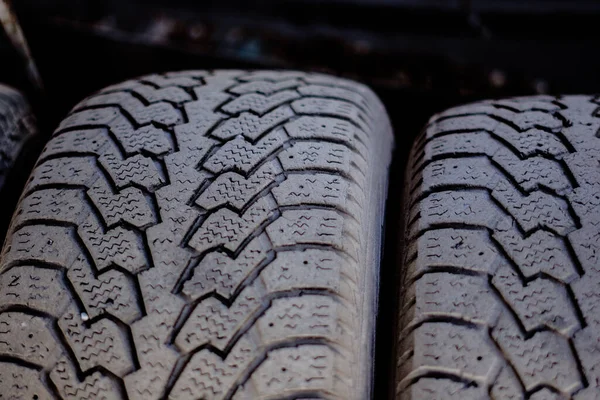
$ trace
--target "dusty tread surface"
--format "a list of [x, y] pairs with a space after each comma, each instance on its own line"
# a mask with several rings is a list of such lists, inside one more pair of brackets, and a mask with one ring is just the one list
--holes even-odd
[[413, 147], [407, 171], [405, 206], [407, 224], [400, 308], [396, 385], [398, 399], [600, 399], [600, 109], [598, 99], [589, 96], [535, 97], [483, 102], [454, 108], [432, 117]]
[[366, 398], [371, 390], [372, 348], [381, 229], [392, 134], [384, 108], [370, 90], [360, 84], [321, 75], [295, 72], [189, 71], [148, 76], [114, 85], [84, 100], [64, 119], [45, 148], [25, 188], [2, 254], [0, 280], [0, 393], [11, 398], [116, 399], [179, 399]]

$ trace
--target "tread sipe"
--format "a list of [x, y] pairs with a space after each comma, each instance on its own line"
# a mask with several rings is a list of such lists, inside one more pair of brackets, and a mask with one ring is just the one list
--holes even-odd
[[408, 166], [405, 197], [406, 229], [398, 346], [397, 391], [399, 399], [600, 399], [600, 134], [600, 103], [597, 98], [582, 96], [549, 97], [543, 96], [484, 102], [454, 108], [433, 117], [413, 146]]
[[60, 125], [45, 148], [27, 184], [11, 226], [0, 265], [0, 394], [24, 398], [103, 399], [185, 399], [366, 398], [370, 390], [380, 244], [388, 164], [391, 156], [391, 128], [383, 106], [368, 88], [353, 82], [322, 75], [291, 72], [189, 71], [146, 76], [107, 88], [81, 102]]

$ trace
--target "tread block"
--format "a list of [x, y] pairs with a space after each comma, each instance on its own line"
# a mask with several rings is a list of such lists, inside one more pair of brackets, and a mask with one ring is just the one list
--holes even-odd
[[135, 285], [131, 278], [119, 271], [115, 270], [110, 270], [95, 277], [94, 272], [88, 262], [83, 256], [79, 256], [66, 274], [82, 302], [89, 317], [92, 318], [105, 314], [109, 314], [116, 317], [122, 321], [128, 323], [142, 316], [137, 303]]
[[194, 309], [174, 342], [184, 351], [188, 352], [206, 345], [210, 345], [224, 351], [226, 347], [232, 339], [248, 322], [253, 315], [258, 313], [265, 294], [256, 283], [245, 288], [235, 299], [232, 304], [228, 306], [214, 298], [209, 298]]
[[267, 259], [270, 247], [268, 240], [264, 234], [253, 239], [236, 258], [232, 258], [217, 250], [207, 254], [194, 269], [193, 276], [185, 283], [183, 292], [192, 299], [196, 299], [205, 295], [213, 290], [225, 298], [230, 298], [242, 282], [255, 271], [261, 263]]
[[416, 181], [410, 192], [413, 192], [418, 189], [420, 194], [427, 193], [433, 190], [447, 186], [459, 186], [467, 188], [486, 188], [492, 190], [503, 177], [496, 169], [487, 158], [478, 157], [476, 158], [454, 158], [435, 161], [425, 167], [422, 173], [422, 180]]
[[367, 123], [365, 123], [368, 119], [361, 109], [352, 103], [346, 101], [322, 98], [310, 97], [293, 101], [292, 106], [293, 110], [299, 114], [312, 114], [335, 117], [347, 119], [355, 124], [362, 129], [366, 131], [370, 130]]
[[112, 320], [102, 319], [93, 323], [88, 328], [83, 324], [90, 318], [87, 314], [76, 311], [73, 308], [64, 313], [58, 321], [59, 326], [74, 353], [80, 367], [83, 372], [87, 371], [95, 367], [102, 367], [118, 376], [122, 377], [134, 369], [133, 362], [125, 340], [120, 328]]
[[492, 335], [516, 370], [528, 392], [539, 385], [547, 385], [565, 393], [571, 394], [584, 387], [568, 343], [563, 337], [552, 332], [546, 331], [536, 333], [529, 339], [524, 338], [509, 316], [502, 315], [498, 324], [492, 332]]
[[7, 394], [5, 393], [14, 394], [14, 399], [29, 399], [36, 398], [40, 400], [49, 400], [53, 398], [50, 391], [45, 387], [40, 378], [38, 371], [7, 362], [0, 362], [0, 393]]
[[69, 303], [70, 299], [62, 280], [61, 272], [56, 270], [36, 268], [35, 266], [16, 266], [8, 270], [3, 271], [0, 275], [0, 285], [4, 298], [2, 308], [6, 308], [15, 306], [20, 307], [27, 307], [34, 310], [58, 317]]
[[207, 350], [203, 350], [194, 354], [182, 373], [179, 379], [171, 392], [171, 396], [181, 399], [194, 399], [200, 397], [219, 399], [224, 399], [226, 394], [227, 389], [249, 366], [256, 354], [256, 346], [246, 337], [242, 337], [232, 349], [229, 353], [227, 358], [223, 360], [215, 354]]
[[116, 399], [121, 398], [120, 389], [116, 381], [98, 372], [95, 372], [87, 376], [81, 382], [77, 378], [76, 372], [72, 367], [66, 358], [62, 358], [56, 365], [50, 373], [50, 378], [57, 389], [59, 394], [64, 398], [75, 398], [85, 400], [90, 400], [102, 398], [112, 398]]
[[246, 206], [252, 198], [257, 195], [268, 186], [276, 181], [276, 177], [281, 174], [281, 169], [277, 163], [273, 162], [268, 162], [260, 167], [247, 178], [235, 172], [229, 172], [219, 175], [216, 180], [207, 187], [198, 198], [195, 203], [200, 206], [208, 210], [224, 205], [228, 205], [238, 210], [240, 210]]
[[53, 334], [46, 321], [39, 317], [19, 312], [5, 312], [0, 314], [0, 354], [3, 356], [13, 357], [39, 366], [45, 368], [53, 366], [58, 360], [63, 350], [59, 346], [53, 339]]
[[56, 157], [62, 154], [66, 155], [70, 153], [80, 153], [84, 154], [89, 153], [97, 155], [106, 154], [119, 154], [119, 150], [115, 144], [109, 136], [108, 129], [104, 128], [96, 128], [92, 129], [80, 129], [64, 134], [58, 135], [48, 142], [44, 148], [40, 156], [41, 161], [51, 157]]
[[[299, 390], [331, 392], [335, 388], [333, 380], [335, 375], [335, 359], [331, 350], [323, 346], [306, 345], [295, 348], [285, 348], [273, 350], [268, 353], [267, 358], [253, 373], [247, 385], [234, 395], [233, 399], [250, 399], [276, 397], [281, 397]], [[305, 368], [296, 368], [297, 363], [307, 364]]]
[[343, 307], [332, 296], [324, 295], [304, 295], [296, 297], [279, 298], [272, 301], [270, 306], [258, 320], [257, 325], [261, 336], [268, 342], [282, 336], [304, 337], [308, 339], [315, 336], [334, 338], [336, 332], [345, 329], [338, 319], [338, 314]]
[[[168, 199], [169, 203], [175, 201], [180, 204], [187, 204], [198, 188], [202, 186], [207, 179], [212, 175], [208, 172], [196, 170], [195, 166], [199, 161], [203, 154], [209, 150], [209, 146], [203, 147], [199, 155], [197, 151], [191, 152], [179, 153], [176, 155], [171, 154], [165, 158], [165, 163], [168, 173], [171, 178], [170, 185], [162, 187], [155, 192], [159, 200], [164, 199]], [[160, 212], [163, 213], [163, 209], [166, 205], [161, 203]], [[176, 204], [171, 204], [170, 210], [176, 208]]]
[[229, 102], [221, 108], [226, 112], [231, 113], [239, 113], [245, 111], [250, 111], [261, 115], [281, 105], [286, 104], [300, 96], [296, 91], [286, 90], [266, 96], [258, 93], [244, 94]]
[[355, 147], [362, 155], [366, 154], [365, 144], [373, 141], [364, 131], [358, 128], [348, 121], [338, 118], [324, 117], [302, 116], [284, 125], [285, 129], [289, 136], [293, 138], [304, 139], [325, 139], [335, 141], [341, 141], [345, 143], [350, 147]]
[[34, 170], [26, 185], [25, 194], [44, 186], [57, 185], [84, 186], [89, 186], [98, 178], [98, 171], [94, 165], [95, 161], [92, 157], [67, 157], [63, 158], [48, 160], [38, 165]]
[[[21, 202], [18, 207], [13, 222], [13, 226], [21, 226], [34, 223], [41, 220], [45, 220], [49, 222], [54, 221], [75, 225], [81, 222], [91, 213], [91, 209], [85, 201], [85, 196], [83, 190], [77, 189], [41, 189], [28, 194]], [[51, 215], [45, 215], [37, 207], [46, 209], [50, 211]]]
[[450, 228], [426, 232], [407, 247], [407, 255], [409, 259], [415, 259], [418, 254], [425, 262], [409, 262], [407, 278], [411, 279], [433, 268], [453, 267], [477, 273], [493, 273], [497, 267], [499, 260], [498, 251], [490, 241], [486, 232], [480, 231]]
[[[297, 289], [318, 289], [329, 290], [342, 294], [346, 290], [352, 292], [355, 287], [344, 287], [343, 279], [340, 275], [341, 265], [348, 264], [353, 266], [353, 262], [344, 258], [340, 253], [331, 250], [307, 249], [306, 250], [278, 251], [276, 257], [265, 269], [260, 277], [269, 291], [285, 291]], [[354, 277], [350, 275], [346, 284], [355, 285]], [[349, 269], [348, 273], [353, 272]]]
[[512, 368], [505, 366], [496, 380], [491, 391], [492, 398], [502, 398], [518, 400], [525, 400], [525, 395], [519, 381]]
[[572, 189], [571, 185], [560, 164], [556, 161], [540, 157], [531, 157], [526, 160], [520, 160], [516, 155], [505, 148], [502, 148], [493, 155], [492, 159], [505, 169], [510, 175], [520, 186], [524, 190], [528, 192], [544, 187], [548, 188], [560, 194]]
[[152, 104], [146, 106], [138, 99], [128, 92], [112, 92], [114, 93], [99, 94], [89, 98], [78, 104], [73, 110], [85, 109], [85, 107], [115, 105], [121, 109], [138, 125], [143, 125], [155, 122], [166, 125], [175, 124], [180, 118], [178, 111], [170, 104], [165, 102]]
[[12, 236], [5, 249], [3, 257], [3, 261], [4, 265], [13, 265], [19, 263], [28, 263], [34, 265], [41, 263], [51, 266], [67, 269], [80, 253], [79, 247], [75, 242], [72, 233], [73, 229], [60, 226], [36, 225], [31, 225], [18, 229]]
[[313, 169], [319, 171], [339, 173], [351, 175], [356, 181], [361, 182], [364, 178], [364, 165], [358, 157], [352, 157], [351, 150], [346, 146], [335, 144], [325, 144], [317, 142], [299, 142], [294, 144], [289, 148], [280, 153], [279, 159], [285, 171], [300, 171]]
[[505, 182], [500, 181], [493, 191], [492, 196], [500, 203], [501, 203], [520, 225], [524, 231], [530, 232], [537, 228], [546, 228], [556, 232], [562, 236], [576, 229], [575, 223], [569, 213], [567, 204], [563, 199], [541, 192], [537, 192], [524, 196], [520, 193], [512, 186]]
[[111, 155], [106, 155], [99, 158], [99, 161], [105, 169], [117, 188], [121, 189], [129, 185], [138, 185], [150, 191], [164, 183], [164, 179], [160, 174], [155, 163], [150, 158], [140, 155], [136, 155], [125, 160], [121, 160]]
[[192, 237], [189, 244], [200, 253], [207, 250], [221, 245], [231, 251], [236, 251], [240, 244], [254, 231], [262, 224], [268, 220], [274, 213], [276, 206], [273, 201], [266, 198], [261, 198], [248, 208], [244, 214], [240, 215], [228, 209], [220, 209], [216, 212], [209, 215]]
[[225, 144], [204, 163], [203, 167], [209, 171], [215, 173], [223, 173], [235, 169], [247, 174], [268, 156], [282, 146], [286, 139], [285, 132], [281, 129], [276, 129], [265, 136], [254, 144], [247, 141], [242, 137], [239, 136]]
[[169, 133], [168, 133], [163, 130], [150, 125], [147, 125], [139, 128], [133, 131], [126, 131], [120, 132], [116, 135], [126, 154], [131, 155], [142, 152], [147, 152], [156, 155], [168, 153], [172, 148], [171, 144], [168, 138]]
[[211, 135], [224, 140], [239, 136], [242, 136], [249, 140], [254, 141], [270, 130], [290, 119], [294, 116], [293, 111], [287, 106], [281, 106], [259, 117], [259, 116], [248, 112], [244, 112], [238, 117], [226, 120], [213, 131]]
[[277, 247], [304, 243], [308, 244], [313, 243], [336, 246], [341, 249], [345, 249], [343, 241], [344, 237], [345, 222], [342, 216], [335, 211], [325, 210], [315, 210], [308, 215], [305, 210], [289, 210], [283, 212], [281, 216], [273, 223], [267, 227], [267, 233], [273, 244]]
[[335, 87], [319, 85], [308, 85], [298, 88], [298, 91], [303, 95], [320, 97], [333, 98], [347, 101], [353, 103], [358, 107], [362, 108], [369, 112], [370, 107], [369, 102], [361, 94], [351, 90], [339, 87]]
[[78, 229], [78, 233], [89, 251], [96, 267], [100, 272], [114, 264], [127, 270], [132, 273], [136, 273], [148, 266], [141, 238], [139, 234], [131, 230], [126, 229], [120, 226], [103, 232], [103, 230], [96, 219], [90, 216], [82, 223]]
[[475, 329], [450, 323], [425, 323], [415, 329], [415, 352], [409, 362], [412, 372], [405, 377], [406, 383], [410, 380], [431, 372], [444, 372], [459, 375], [468, 381], [483, 382], [496, 375], [499, 367], [499, 360], [485, 332]]
[[179, 103], [192, 100], [192, 98], [181, 86], [168, 86], [158, 89], [155, 88], [146, 84], [139, 84], [134, 87], [131, 90], [143, 98], [148, 103], [163, 102], [161, 101]]
[[534, 128], [521, 132], [517, 131], [506, 125], [499, 125], [493, 131], [494, 135], [501, 140], [505, 141], [513, 147], [524, 157], [530, 157], [538, 154], [551, 156], [557, 159], [564, 156], [567, 156], [569, 151], [559, 136], [545, 130]]
[[91, 126], [100, 127], [111, 127], [116, 123], [123, 124], [122, 129], [128, 125], [131, 127], [130, 123], [124, 119], [118, 108], [119, 107], [105, 107], [97, 109], [86, 109], [77, 111], [67, 116], [59, 125], [57, 129], [58, 133], [68, 130], [80, 130], [81, 127], [88, 128]]
[[588, 326], [576, 334], [574, 338], [573, 343], [579, 357], [589, 383], [589, 386], [578, 393], [575, 397], [577, 399], [583, 399], [588, 398], [593, 399], [598, 397], [600, 386], [600, 362], [599, 358], [600, 350], [600, 335], [598, 334], [597, 323]]
[[598, 212], [600, 209], [600, 186], [589, 187], [588, 185], [583, 187], [579, 187], [575, 189], [569, 194], [568, 198], [575, 212], [579, 217], [582, 225], [587, 225], [600, 226], [600, 216]]
[[415, 305], [413, 318], [409, 325], [418, 324], [433, 318], [456, 318], [479, 324], [493, 324], [500, 313], [501, 309], [495, 296], [491, 289], [487, 287], [486, 277], [462, 275], [447, 273], [430, 273], [425, 275], [416, 282], [414, 286]]
[[96, 182], [94, 185], [87, 193], [91, 200], [98, 209], [106, 225], [112, 227], [122, 222], [128, 223], [139, 228], [156, 223], [156, 219], [143, 193], [140, 189], [129, 187], [117, 193], [113, 193], [111, 189], [103, 182]]
[[597, 188], [600, 184], [600, 179], [598, 171], [598, 154], [600, 153], [600, 149], [596, 148], [589, 148], [585, 149], [580, 149], [575, 153], [569, 154], [564, 157], [565, 162], [574, 175], [576, 180], [579, 184], [580, 187], [583, 187], [589, 190]]
[[268, 81], [249, 81], [249, 82], [240, 84], [230, 89], [230, 92], [237, 94], [242, 94], [251, 93], [255, 92], [264, 95], [269, 95], [275, 92], [282, 91], [289, 89], [293, 89], [302, 84], [297, 78], [292, 78], [281, 81], [274, 82]]
[[357, 215], [359, 212], [359, 204], [363, 203], [364, 195], [357, 185], [343, 178], [333, 174], [313, 173], [305, 173], [301, 174], [289, 174], [285, 180], [272, 190], [274, 196], [277, 203], [281, 206], [324, 205], [333, 206], [342, 211], [352, 215]]
[[515, 313], [527, 331], [541, 330], [544, 326], [550, 329], [555, 330], [568, 337], [581, 328], [567, 294], [564, 288], [550, 280], [544, 279], [537, 279], [524, 285], [516, 273], [506, 265], [502, 265], [492, 279], [492, 284], [496, 287]]
[[487, 132], [482, 131], [478, 132], [464, 132], [449, 134], [442, 136], [438, 136], [426, 142], [419, 152], [418, 148], [412, 149], [419, 155], [413, 159], [411, 167], [414, 171], [419, 171], [423, 165], [437, 159], [457, 157], [458, 156], [476, 156], [486, 154], [489, 158], [496, 152], [501, 145]]
[[579, 277], [574, 261], [570, 256], [564, 241], [558, 236], [546, 231], [538, 231], [525, 238], [514, 226], [509, 229], [495, 231], [493, 236], [502, 246], [512, 260], [518, 267], [523, 276], [527, 278], [532, 278], [542, 272], [556, 279], [565, 283], [570, 283]]
[[485, 190], [461, 191], [451, 191], [447, 190], [430, 194], [412, 208], [409, 225], [415, 233], [434, 228], [442, 224], [453, 225], [467, 224], [473, 226], [485, 227], [492, 230], [499, 226], [509, 226], [509, 218], [505, 212], [492, 201], [489, 194]]

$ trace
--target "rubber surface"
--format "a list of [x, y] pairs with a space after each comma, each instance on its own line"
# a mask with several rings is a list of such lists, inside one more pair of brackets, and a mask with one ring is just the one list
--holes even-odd
[[35, 121], [28, 103], [22, 94], [10, 87], [0, 84], [0, 191], [4, 186], [5, 182], [14, 164], [26, 141], [36, 133]]
[[108, 399], [172, 399], [364, 398], [368, 396], [371, 384], [376, 290], [387, 171], [391, 150], [392, 132], [383, 106], [368, 88], [346, 80], [294, 72], [190, 71], [147, 76], [110, 87], [78, 104], [58, 128], [41, 155], [15, 215], [2, 259], [0, 281], [0, 393], [23, 398]]
[[0, 203], [2, 207], [0, 214], [0, 242], [4, 241], [11, 218], [19, 198], [21, 191], [35, 160], [35, 156], [30, 155], [39, 149], [36, 142], [39, 138], [36, 122], [29, 104], [23, 95], [18, 91], [10, 87], [0, 84]]
[[406, 200], [407, 222], [404, 273], [399, 328], [397, 390], [399, 399], [564, 399], [598, 399], [600, 394], [600, 172], [599, 103], [597, 99], [583, 96], [535, 97], [483, 102], [451, 109], [432, 118], [414, 145], [409, 162]]

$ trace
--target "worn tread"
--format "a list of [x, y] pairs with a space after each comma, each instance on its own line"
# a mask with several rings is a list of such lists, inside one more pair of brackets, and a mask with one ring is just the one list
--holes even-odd
[[[367, 398], [372, 388], [374, 316], [385, 186], [392, 138], [390, 124], [381, 103], [367, 88], [347, 80], [297, 72], [186, 71], [137, 78], [109, 87], [85, 99], [61, 122], [35, 167], [13, 219], [0, 264], [0, 393], [13, 395], [18, 386], [25, 396], [71, 399], [182, 399]], [[3, 375], [13, 375], [12, 388]]]
[[[398, 364], [396, 371], [396, 394], [399, 399], [465, 398], [524, 399], [600, 399], [600, 306], [598, 273], [600, 262], [600, 172], [598, 166], [600, 153], [598, 101], [590, 96], [538, 97], [486, 101], [454, 108], [432, 117], [412, 148], [407, 171], [405, 209], [407, 225], [399, 311]], [[492, 369], [488, 365], [490, 358], [494, 360]], [[483, 352], [480, 343], [488, 348]]]

